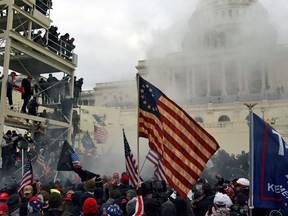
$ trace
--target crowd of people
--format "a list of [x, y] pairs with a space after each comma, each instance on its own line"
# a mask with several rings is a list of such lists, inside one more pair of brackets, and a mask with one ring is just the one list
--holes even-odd
[[[58, 32], [58, 27], [52, 25], [44, 34], [43, 31], [39, 29], [35, 29], [35, 32], [32, 32], [31, 35], [32, 40], [40, 45], [49, 47], [48, 48], [48, 49], [56, 53], [66, 59], [70, 61], [72, 61], [72, 55], [73, 51], [76, 47], [74, 43], [75, 40], [72, 36], [71, 38], [69, 33], [62, 34], [61, 36]], [[50, 11], [52, 8], [52, 4], [53, 6], [52, 0], [36, 0], [35, 4], [37, 11], [46, 16], [50, 16]], [[20, 7], [26, 12], [30, 12], [34, 9], [29, 6], [30, 5], [25, 5]], [[8, 12], [7, 9], [1, 9], [0, 12], [0, 16], [7, 16]], [[21, 32], [24, 36], [28, 36], [28, 32], [26, 31]]]
[[[53, 51], [54, 52], [68, 60], [72, 60], [72, 52], [75, 48], [76, 47], [74, 44], [75, 39], [72, 36], [70, 39], [70, 34], [68, 33], [61, 35], [58, 32], [58, 27], [53, 25], [49, 28], [48, 33], [48, 43], [47, 43], [49, 50]], [[44, 37], [43, 40], [46, 45]]]
[[52, 4], [53, 6], [52, 0], [36, 0], [36, 6], [37, 10], [39, 10], [42, 14], [47, 15], [48, 15], [47, 13], [49, 9], [52, 9]]
[[[24, 216], [29, 215], [70, 216], [110, 216], [117, 215], [130, 216], [134, 215], [137, 208], [138, 201], [137, 196], [142, 196], [143, 200], [145, 216], [226, 216], [248, 216], [250, 211], [249, 206], [249, 189], [250, 183], [247, 178], [236, 178], [231, 181], [219, 178], [216, 184], [212, 184], [203, 178], [199, 178], [186, 197], [181, 197], [163, 180], [147, 180], [141, 183], [138, 188], [133, 188], [129, 183], [129, 176], [125, 171], [120, 175], [116, 172], [110, 177], [98, 175], [81, 183], [79, 177], [72, 181], [71, 178], [64, 181], [59, 178], [49, 182], [36, 180], [32, 185], [28, 185], [24, 187], [23, 191], [18, 191], [20, 185], [16, 181], [9, 183], [0, 191], [0, 215], [17, 215]], [[253, 215], [260, 216], [270, 215], [271, 209], [253, 209]], [[277, 210], [280, 215], [287, 215], [287, 211]]]
[[[2, 147], [2, 153], [10, 152], [10, 156], [3, 157], [2, 176], [9, 165], [15, 165], [17, 160], [16, 149], [19, 148], [30, 149], [24, 152], [30, 155], [36, 159], [40, 152], [48, 162], [49, 170], [44, 170], [41, 166], [37, 165], [37, 159], [34, 160], [33, 165], [34, 184], [23, 189], [24, 197], [22, 198], [17, 191], [21, 178], [10, 175], [11, 181], [6, 178], [1, 185], [7, 184], [0, 192], [0, 204], [2, 196], [6, 198], [2, 202], [8, 206], [0, 207], [0, 212], [5, 210], [8, 215], [77, 215], [133, 215], [137, 205], [137, 195], [141, 194], [144, 201], [144, 211], [146, 216], [180, 216], [233, 215], [245, 216], [249, 215], [249, 194], [250, 182], [248, 179], [248, 153], [243, 152], [239, 155], [229, 154], [223, 150], [219, 150], [211, 159], [212, 167], [207, 167], [188, 193], [186, 197], [182, 197], [164, 181], [145, 178], [139, 188], [133, 188], [129, 183], [129, 175], [124, 171], [120, 176], [116, 171], [111, 177], [103, 175], [81, 182], [81, 178], [73, 171], [69, 172], [69, 176], [60, 172], [55, 179], [55, 173], [57, 162], [59, 158], [59, 147], [54, 149], [47, 149], [44, 144], [44, 149], [36, 150], [34, 146], [40, 143], [40, 137], [45, 137], [47, 126], [45, 121], [38, 132], [37, 144], [33, 140], [27, 143], [29, 136], [21, 139], [22, 136], [13, 131], [7, 131], [4, 139], [7, 143]], [[262, 216], [269, 215], [271, 209], [253, 209], [253, 215]], [[91, 165], [87, 155], [82, 156], [80, 152], [76, 151], [80, 158], [85, 158], [81, 164], [85, 166]], [[241, 172], [234, 172], [236, 167], [241, 168]], [[285, 211], [281, 211], [281, 215], [287, 215]], [[15, 161], [10, 164], [9, 161]], [[18, 164], [18, 168], [22, 165]]]
[[[40, 104], [38, 101], [38, 97], [42, 97], [42, 105], [51, 104], [62, 104], [62, 106], [57, 108], [63, 113], [69, 114], [69, 110], [74, 106], [77, 106], [79, 97], [82, 91], [83, 78], [77, 79], [76, 75], [74, 78], [74, 93], [73, 97], [70, 96], [69, 81], [70, 77], [66, 76], [59, 80], [52, 74], [49, 74], [47, 79], [41, 77], [39, 81], [35, 82], [31, 76], [24, 77], [21, 81], [21, 85], [17, 85], [17, 76], [18, 76], [15, 72], [11, 72], [8, 76], [7, 83], [7, 93], [6, 93], [10, 109], [13, 110], [13, 90], [19, 91], [23, 100], [23, 104], [20, 111], [23, 113], [27, 113], [35, 116], [39, 115], [38, 110]], [[0, 84], [2, 84], [3, 75], [0, 79]], [[61, 122], [65, 118], [61, 118], [60, 120]], [[32, 85], [32, 81], [34, 84]], [[0, 90], [1, 93], [1, 87]]]
[[42, 46], [47, 46], [49, 50], [50, 50], [55, 53], [70, 61], [72, 61], [72, 53], [76, 46], [74, 44], [75, 39], [72, 36], [71, 38], [69, 33], [62, 34], [61, 36], [58, 32], [58, 27], [52, 25], [48, 30], [47, 32], [43, 34], [44, 33], [40, 30], [36, 30], [37, 32], [30, 36], [33, 40], [33, 41]]

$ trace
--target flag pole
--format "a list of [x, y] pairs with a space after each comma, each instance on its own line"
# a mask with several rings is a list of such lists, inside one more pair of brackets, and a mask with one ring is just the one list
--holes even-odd
[[21, 163], [22, 167], [21, 165], [22, 171], [22, 177], [24, 174], [24, 162], [25, 158], [24, 157], [24, 150], [22, 147], [21, 152], [21, 156], [22, 158]]
[[140, 183], [140, 158], [139, 141], [139, 106], [140, 108], [139, 91], [140, 87], [139, 86], [139, 73], [136, 74], [137, 90], [137, 106], [138, 104], [137, 111], [137, 157], [138, 171], [138, 175], [139, 185]]
[[254, 196], [253, 197], [254, 183], [254, 157], [254, 135], [253, 114], [253, 110], [252, 110], [255, 105], [257, 105], [257, 103], [253, 103], [255, 104], [243, 104], [248, 108], [249, 112], [249, 142], [250, 160], [250, 170], [249, 168], [250, 176], [250, 186], [249, 192], [250, 190], [249, 208], [249, 215], [252, 216], [253, 214], [253, 208], [254, 208], [253, 204], [253, 200]]
[[139, 174], [140, 174], [146, 162], [147, 158], [145, 156], [145, 159], [143, 163], [139, 172]]

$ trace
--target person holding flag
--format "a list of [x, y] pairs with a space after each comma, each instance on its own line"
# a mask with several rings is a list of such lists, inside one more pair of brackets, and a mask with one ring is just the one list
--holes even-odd
[[96, 177], [100, 177], [100, 175], [99, 175], [83, 169], [81, 163], [77, 154], [67, 140], [65, 140], [63, 144], [59, 159], [57, 166], [57, 171], [73, 171], [78, 174], [81, 179], [82, 182], [89, 180]]

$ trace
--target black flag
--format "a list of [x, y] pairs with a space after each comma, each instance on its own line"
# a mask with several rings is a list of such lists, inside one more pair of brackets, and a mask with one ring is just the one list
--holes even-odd
[[81, 179], [82, 183], [84, 181], [86, 181], [95, 177], [100, 177], [100, 175], [93, 173], [87, 170], [83, 170], [80, 162], [78, 157], [76, 153], [69, 143], [65, 140], [63, 145], [62, 149], [58, 163], [57, 168], [58, 171], [73, 171], [78, 174]]
[[100, 175], [98, 174], [93, 173], [87, 170], [83, 170], [82, 168], [78, 168], [74, 170], [79, 176], [80, 177], [82, 182], [89, 180], [95, 177], [100, 177]]
[[74, 171], [76, 167], [77, 168], [80, 168], [81, 166], [78, 156], [74, 150], [69, 143], [65, 139], [63, 146], [62, 145], [62, 150], [60, 155], [57, 167], [58, 172], [59, 171]]

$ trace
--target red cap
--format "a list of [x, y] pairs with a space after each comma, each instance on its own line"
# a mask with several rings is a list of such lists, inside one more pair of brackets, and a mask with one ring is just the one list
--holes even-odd
[[69, 193], [65, 196], [65, 200], [68, 201], [72, 201], [72, 195], [73, 194]]
[[125, 184], [129, 184], [129, 176], [127, 175], [123, 175], [121, 179], [122, 183]]
[[0, 203], [0, 215], [5, 214], [3, 213], [8, 212], [8, 206], [4, 203]]
[[9, 197], [9, 194], [5, 192], [1, 192], [3, 193], [0, 193], [0, 200], [4, 201], [2, 200], [6, 201]]
[[66, 193], [65, 200], [70, 201], [72, 201], [72, 194], [74, 194], [74, 191], [72, 190], [70, 190]]

